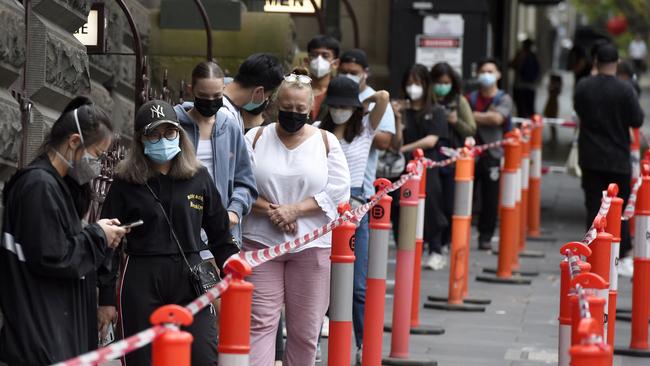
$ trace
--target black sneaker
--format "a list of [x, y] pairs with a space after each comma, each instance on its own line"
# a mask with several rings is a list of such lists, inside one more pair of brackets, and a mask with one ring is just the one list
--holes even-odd
[[492, 250], [492, 248], [491, 241], [487, 241], [479, 240], [479, 244], [478, 246], [479, 250], [487, 251]]

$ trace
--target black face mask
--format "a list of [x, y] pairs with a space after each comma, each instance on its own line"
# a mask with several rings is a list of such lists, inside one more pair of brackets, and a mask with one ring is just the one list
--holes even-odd
[[263, 104], [256, 108], [250, 111], [246, 111], [249, 113], [253, 115], [258, 115], [262, 113], [266, 108], [268, 104], [268, 100], [266, 100]]
[[304, 114], [279, 110], [278, 113], [278, 118], [280, 126], [287, 132], [294, 133], [301, 129], [304, 126], [308, 119], [308, 114], [306, 113]]
[[195, 97], [194, 103], [194, 107], [202, 116], [206, 117], [210, 117], [214, 116], [223, 105], [223, 98], [210, 99], [206, 99]]

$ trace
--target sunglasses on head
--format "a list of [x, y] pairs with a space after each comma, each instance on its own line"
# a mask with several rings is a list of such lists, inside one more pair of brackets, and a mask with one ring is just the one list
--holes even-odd
[[308, 85], [310, 85], [312, 80], [309, 76], [303, 75], [292, 74], [284, 75], [284, 80], [289, 83], [298, 83]]

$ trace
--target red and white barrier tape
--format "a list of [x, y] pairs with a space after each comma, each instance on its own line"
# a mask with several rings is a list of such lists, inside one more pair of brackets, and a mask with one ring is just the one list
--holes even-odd
[[643, 181], [642, 177], [640, 175], [637, 179], [632, 189], [629, 197], [628, 202], [624, 210], [622, 220], [627, 220], [631, 219], [634, 215], [637, 196], [638, 191]]
[[603, 191], [603, 197], [601, 201], [601, 205], [599, 211], [592, 224], [590, 228], [585, 235], [582, 241], [584, 244], [589, 245], [595, 239], [597, 235], [597, 231], [594, 224], [602, 218], [607, 216], [609, 209], [611, 205], [612, 198], [607, 195], [607, 191]]
[[[543, 117], [541, 125], [553, 125], [563, 127], [573, 128], [578, 127], [578, 123], [576, 121], [559, 118], [551, 118]], [[533, 124], [531, 125], [537, 124], [530, 119], [526, 118], [516, 117], [512, 117], [512, 123], [519, 123], [523, 125], [527, 125]]]
[[[357, 222], [387, 194], [400, 188], [410, 179], [417, 175], [421, 175], [425, 168], [443, 167], [453, 164], [458, 158], [462, 149], [458, 149], [458, 155], [442, 161], [435, 161], [425, 158], [419, 159], [416, 171], [404, 174], [390, 186], [378, 192], [374, 195], [372, 200], [352, 211], [347, 211], [336, 219], [309, 233], [292, 241], [288, 241], [284, 243], [260, 250], [240, 253], [240, 258], [246, 261], [253, 268], [308, 244], [314, 240], [323, 236], [345, 222], [350, 221]], [[105, 347], [57, 364], [54, 366], [94, 365], [121, 357], [128, 353], [151, 343], [159, 335], [165, 331], [165, 326], [158, 325], [138, 333], [128, 338]], [[210, 290], [187, 305], [186, 308], [194, 315], [210, 304], [226, 291], [232, 280], [232, 276], [229, 274]], [[501, 141], [469, 148], [476, 154], [492, 148], [501, 146], [510, 140], [506, 139]]]
[[69, 360], [55, 364], [54, 366], [76, 366], [97, 365], [123, 356], [128, 353], [140, 348], [151, 343], [157, 337], [167, 330], [166, 326], [158, 325], [145, 330], [138, 333], [125, 339], [95, 351], [87, 353]]

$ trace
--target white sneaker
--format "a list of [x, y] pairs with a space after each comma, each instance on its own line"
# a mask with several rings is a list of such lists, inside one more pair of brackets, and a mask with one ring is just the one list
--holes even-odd
[[322, 358], [322, 352], [320, 342], [319, 342], [317, 346], [315, 361], [316, 363], [320, 363], [323, 361]]
[[362, 362], [362, 348], [358, 348], [356, 354], [355, 361], [355, 366], [360, 366]]
[[321, 337], [323, 337], [327, 338], [329, 335], [329, 319], [326, 315], [323, 320], [323, 323], [321, 331]]
[[618, 274], [621, 276], [631, 278], [633, 275], [634, 268], [634, 264], [632, 256], [628, 256], [628, 257], [621, 258], [619, 262]]
[[447, 262], [446, 258], [442, 255], [437, 253], [432, 253], [429, 257], [426, 265], [434, 271], [443, 269], [446, 266]]

